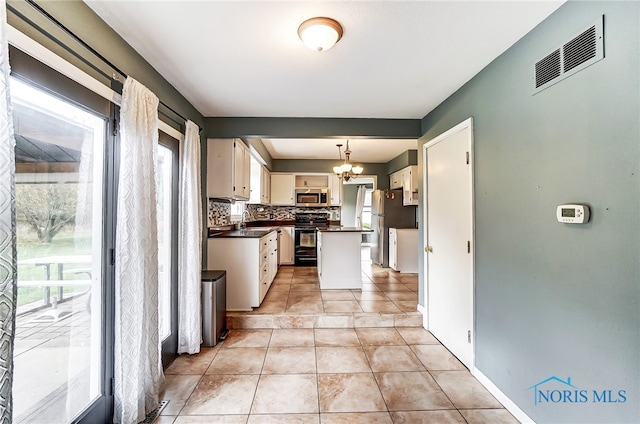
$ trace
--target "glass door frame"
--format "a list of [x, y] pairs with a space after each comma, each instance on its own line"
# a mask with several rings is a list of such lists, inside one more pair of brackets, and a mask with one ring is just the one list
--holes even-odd
[[113, 349], [114, 341], [115, 285], [113, 253], [115, 238], [115, 218], [119, 148], [119, 136], [116, 130], [118, 124], [119, 108], [95, 93], [63, 75], [34, 58], [10, 45], [10, 54], [11, 76], [62, 99], [103, 118], [105, 122], [105, 127], [102, 199], [104, 210], [101, 242], [102, 246], [102, 325], [101, 368], [100, 372], [102, 378], [99, 397], [89, 404], [80, 415], [73, 419], [73, 422], [80, 423], [110, 422], [113, 415], [113, 398], [114, 354]]
[[179, 141], [163, 132], [159, 131], [159, 145], [164, 147], [170, 149], [173, 154], [172, 173], [172, 185], [171, 190], [172, 194], [173, 206], [171, 220], [171, 244], [172, 248], [171, 257], [171, 279], [172, 283], [171, 290], [171, 335], [162, 341], [161, 353], [163, 368], [165, 371], [177, 356], [178, 342], [178, 256], [179, 206], [180, 168], [180, 145]]

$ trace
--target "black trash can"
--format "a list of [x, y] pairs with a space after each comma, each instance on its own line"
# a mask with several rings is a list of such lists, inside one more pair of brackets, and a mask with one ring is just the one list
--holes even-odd
[[226, 337], [228, 331], [226, 328], [226, 271], [222, 270], [203, 270], [201, 275], [202, 287], [201, 296], [202, 304], [201, 308], [202, 314], [202, 332], [203, 346], [214, 346], [218, 343], [219, 339]]

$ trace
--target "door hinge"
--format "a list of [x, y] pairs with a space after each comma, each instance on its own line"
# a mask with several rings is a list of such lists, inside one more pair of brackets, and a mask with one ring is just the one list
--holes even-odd
[[466, 164], [468, 165], [470, 162], [470, 156], [469, 152], [466, 152]]
[[109, 389], [109, 395], [112, 396], [113, 396], [115, 391], [114, 387], [115, 383], [114, 382], [114, 378], [110, 378]]
[[117, 136], [118, 134], [118, 120], [114, 118], [112, 121], [112, 134], [113, 136]]
[[110, 265], [115, 265], [115, 249], [109, 249], [109, 261]]
[[471, 251], [471, 246], [470, 241], [467, 241], [467, 253], [470, 253]]
[[468, 330], [468, 343], [471, 343], [471, 332], [472, 331]]

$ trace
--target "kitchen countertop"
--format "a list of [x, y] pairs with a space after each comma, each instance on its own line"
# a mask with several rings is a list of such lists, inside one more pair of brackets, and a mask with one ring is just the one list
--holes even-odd
[[218, 233], [209, 231], [209, 238], [260, 238], [265, 236], [276, 229], [272, 228], [243, 228], [245, 229], [223, 231]]
[[330, 226], [332, 227], [324, 228], [318, 228], [319, 233], [320, 232], [361, 232], [359, 233], [366, 232], [372, 232], [372, 230], [370, 229], [354, 227], [346, 227]]
[[[295, 220], [259, 220], [255, 221], [247, 221], [245, 229], [236, 230], [234, 224], [224, 225], [208, 228], [208, 238], [216, 238], [220, 237], [225, 238], [243, 237], [254, 238], [259, 238], [280, 227], [291, 226], [295, 226]], [[358, 229], [354, 227], [339, 227], [340, 221], [330, 221], [331, 227], [322, 231], [363, 232], [371, 232], [371, 230], [363, 229]]]

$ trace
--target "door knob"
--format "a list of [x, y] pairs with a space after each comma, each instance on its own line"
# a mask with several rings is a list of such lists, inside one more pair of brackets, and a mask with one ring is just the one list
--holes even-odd
[[427, 246], [424, 248], [425, 252], [432, 253], [433, 253], [433, 249], [432, 246]]

